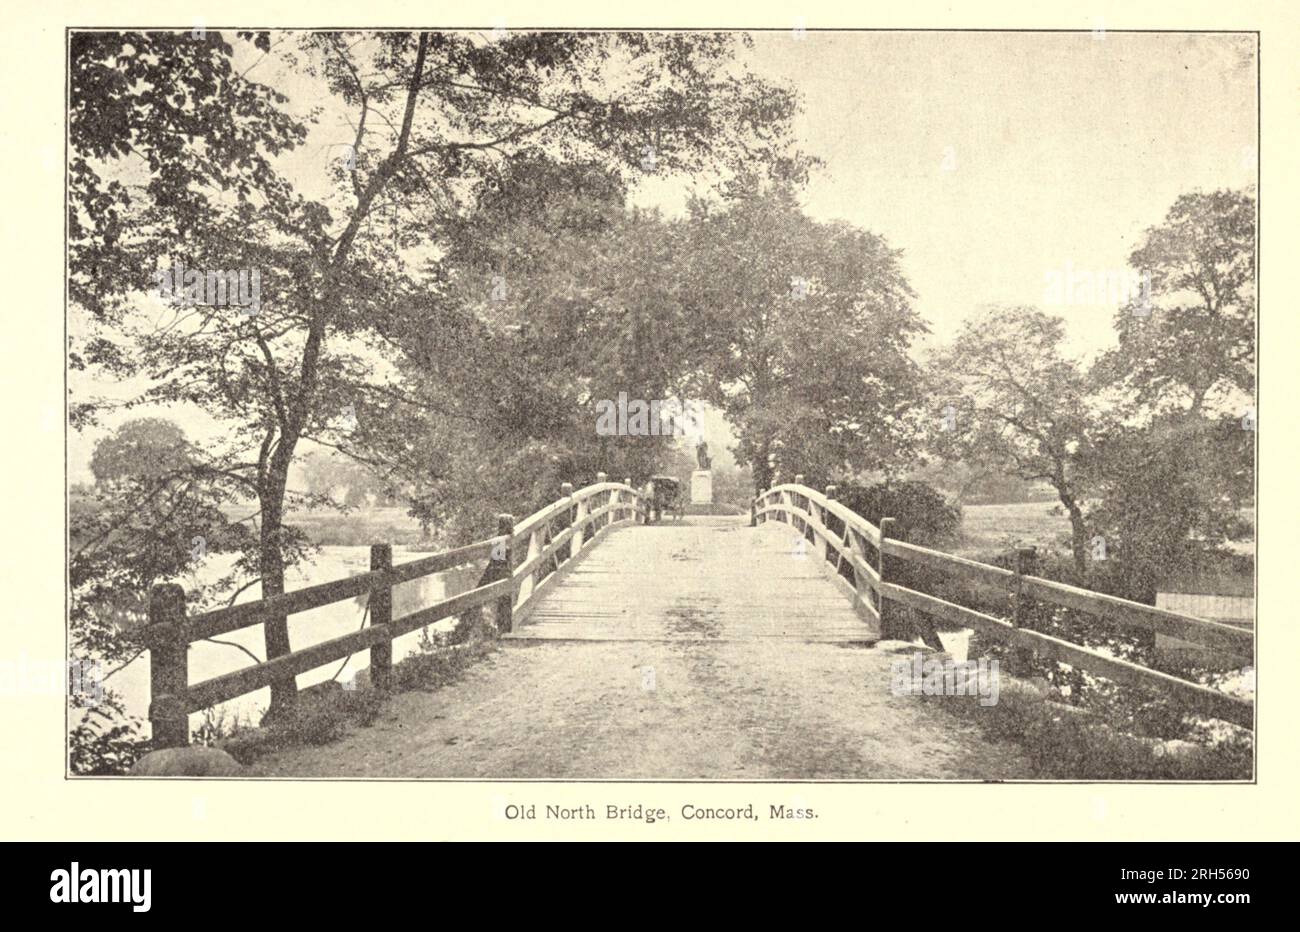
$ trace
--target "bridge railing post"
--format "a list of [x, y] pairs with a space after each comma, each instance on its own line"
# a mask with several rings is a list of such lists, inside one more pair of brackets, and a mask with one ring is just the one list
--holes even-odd
[[[525, 552], [520, 564], [532, 564], [534, 559], [540, 556], [544, 540], [549, 540], [551, 521], [535, 524], [528, 533]], [[536, 565], [517, 581], [517, 602], [522, 605], [529, 600], [535, 588], [537, 575], [543, 565]], [[558, 563], [558, 553], [553, 555], [549, 563], [554, 564]]]
[[[611, 519], [611, 513], [597, 518], [593, 523], [593, 531], [598, 531], [604, 528], [608, 524]], [[598, 507], [602, 507], [608, 504], [612, 503], [612, 492], [602, 492], [597, 499], [593, 500]], [[606, 484], [608, 480], [606, 472], [601, 471], [596, 473], [596, 484]]]
[[[509, 578], [513, 576], [512, 541], [514, 530], [514, 516], [509, 513], [498, 514], [497, 529], [497, 536], [505, 536], [505, 547], [492, 551], [491, 560], [500, 567], [501, 578]], [[496, 625], [498, 633], [508, 633], [514, 630], [513, 609], [516, 589], [512, 586], [496, 603]]]
[[[823, 532], [817, 532], [819, 539], [818, 549], [823, 559], [834, 564], [837, 573], [839, 569], [839, 552], [830, 545], [828, 537], [831, 523], [829, 510], [818, 507], [816, 513], [817, 521], [825, 530], [823, 537]], [[824, 494], [827, 500], [834, 500], [838, 487], [834, 484], [827, 484]], [[812, 505], [810, 500], [810, 511]]]
[[572, 483], [563, 483], [561, 492], [570, 499], [571, 505], [569, 510], [570, 518], [570, 527], [574, 529], [569, 541], [569, 559], [576, 557], [582, 549], [585, 534], [585, 530], [579, 526], [582, 520], [587, 514], [586, 500], [576, 500]]
[[894, 529], [895, 519], [891, 517], [882, 517], [879, 524], [880, 538], [880, 545], [877, 555], [878, 559], [877, 570], [881, 587], [877, 595], [877, 611], [880, 619], [881, 631], [881, 637], [887, 639], [895, 638], [899, 635], [894, 617], [894, 608], [884, 594], [884, 586], [887, 582], [886, 563], [884, 545], [886, 539], [892, 536]]
[[179, 584], [170, 583], [153, 586], [150, 593], [147, 636], [150, 654], [150, 702], [148, 712], [152, 733], [152, 745], [154, 749], [181, 747], [189, 745], [188, 717], [186, 703], [188, 688], [188, 642], [185, 631], [185, 592]]
[[[1036, 570], [1036, 547], [1017, 547], [1015, 570], [1012, 595], [1012, 623], [1016, 628], [1025, 627], [1032, 601], [1024, 591], [1023, 581], [1025, 576], [1033, 576]], [[1033, 652], [1030, 648], [1019, 646], [1014, 649], [1015, 675], [1027, 675], [1031, 667]]]
[[[817, 512], [811, 499], [799, 492], [793, 490], [790, 494], [790, 503], [797, 507], [801, 500], [803, 503], [802, 510], [810, 517], [817, 518]], [[808, 521], [800, 516], [797, 520], [800, 528], [806, 539], [809, 531]], [[804, 474], [796, 474], [793, 481], [796, 486], [804, 486]]]
[[[373, 688], [382, 691], [391, 689], [393, 656], [390, 628], [393, 608], [393, 590], [391, 584], [373, 587], [369, 595], [370, 625], [385, 632], [384, 639], [370, 648], [370, 681]], [[370, 570], [387, 571], [392, 569], [392, 548], [390, 544], [378, 543], [370, 545]]]
[[[631, 509], [625, 508], [620, 508], [616, 514], [619, 521], [625, 520], [629, 518], [635, 518], [635, 496], [621, 489], [618, 493], [620, 503], [633, 506]], [[631, 488], [631, 477], [625, 477], [622, 482], [627, 487]]]

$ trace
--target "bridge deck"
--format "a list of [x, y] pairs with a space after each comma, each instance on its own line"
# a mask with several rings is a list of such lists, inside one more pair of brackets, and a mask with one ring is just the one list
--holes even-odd
[[751, 531], [747, 517], [722, 518], [690, 517], [679, 523], [615, 528], [539, 596], [537, 604], [511, 639], [747, 641], [757, 639], [791, 639], [807, 642], [869, 642], [875, 640], [869, 627], [856, 613], [847, 597], [830, 582], [810, 547], [801, 555], [795, 547], [796, 534], [785, 525], [767, 524]]
[[974, 725], [911, 696], [893, 695], [892, 665], [910, 659], [914, 646], [885, 640], [863, 647], [870, 629], [816, 564], [817, 556], [794, 557], [787, 526], [751, 529], [741, 520], [696, 519], [688, 524], [615, 528], [538, 597], [535, 613], [487, 659], [439, 690], [398, 693], [369, 727], [354, 727], [336, 744], [290, 749], [263, 757], [249, 771], [259, 776], [496, 779], [641, 779], [784, 780], [1005, 779], [1032, 776], [1032, 766], [1016, 748], [986, 740]]

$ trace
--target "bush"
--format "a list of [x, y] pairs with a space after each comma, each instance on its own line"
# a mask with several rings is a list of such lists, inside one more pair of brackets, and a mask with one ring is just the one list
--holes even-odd
[[[1248, 734], [1237, 733], [1214, 745], [1159, 741], [1124, 733], [1098, 717], [1045, 701], [1030, 688], [1004, 688], [996, 706], [980, 706], [977, 697], [945, 697], [937, 704], [949, 712], [974, 721], [991, 740], [1007, 741], [1021, 746], [1029, 756], [1036, 778], [1062, 780], [1250, 780], [1253, 772], [1253, 741]], [[923, 701], [937, 701], [940, 697], [922, 697]]]
[[107, 691], [100, 702], [92, 704], [81, 703], [74, 697], [71, 712], [82, 717], [69, 733], [69, 768], [72, 774], [88, 776], [124, 775], [135, 762], [150, 749], [148, 740], [143, 737], [141, 720], [126, 713], [123, 701], [115, 694]]
[[961, 523], [961, 509], [949, 503], [939, 491], [925, 482], [909, 480], [895, 483], [882, 483], [866, 486], [851, 482], [838, 487], [837, 500], [878, 527], [881, 517], [895, 518], [894, 536], [921, 546], [938, 547], [955, 543]]

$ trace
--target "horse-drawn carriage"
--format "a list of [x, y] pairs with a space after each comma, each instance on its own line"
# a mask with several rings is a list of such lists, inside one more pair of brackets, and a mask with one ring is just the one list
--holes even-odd
[[664, 475], [655, 475], [650, 477], [645, 490], [647, 500], [646, 524], [662, 520], [665, 514], [670, 514], [675, 521], [680, 521], [684, 514], [684, 502], [680, 482], [676, 477]]

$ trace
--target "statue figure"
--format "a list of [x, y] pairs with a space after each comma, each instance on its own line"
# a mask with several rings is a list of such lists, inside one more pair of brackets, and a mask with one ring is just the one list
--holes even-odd
[[711, 460], [708, 455], [707, 442], [701, 439], [697, 445], [696, 451], [698, 464], [701, 470], [708, 470], [711, 466]]

